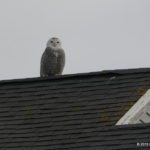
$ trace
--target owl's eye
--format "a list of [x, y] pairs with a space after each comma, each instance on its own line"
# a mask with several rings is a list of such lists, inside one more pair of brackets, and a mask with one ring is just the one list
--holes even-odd
[[50, 42], [53, 43], [53, 41]]
[[58, 40], [57, 43], [60, 43]]

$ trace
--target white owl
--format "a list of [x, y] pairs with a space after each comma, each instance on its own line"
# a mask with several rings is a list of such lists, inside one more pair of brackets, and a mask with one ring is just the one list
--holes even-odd
[[65, 62], [65, 53], [63, 49], [61, 47], [61, 42], [58, 38], [54, 37], [49, 40], [48, 40], [46, 49], [45, 50], [42, 56], [41, 61], [40, 76], [43, 77], [53, 76], [62, 74], [64, 68]]

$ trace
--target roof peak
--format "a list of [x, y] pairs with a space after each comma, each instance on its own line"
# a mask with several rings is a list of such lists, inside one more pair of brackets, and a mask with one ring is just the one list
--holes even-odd
[[121, 69], [109, 70], [105, 70], [92, 72], [78, 73], [72, 74], [68, 74], [60, 75], [52, 77], [47, 77], [43, 78], [39, 77], [25, 78], [16, 79], [0, 80], [0, 84], [7, 83], [22, 82], [32, 82], [39, 81], [50, 80], [61, 79], [68, 78], [86, 76], [103, 75], [101, 76], [108, 75], [121, 75], [128, 74], [141, 73], [145, 73], [150, 72], [150, 68], [131, 68], [127, 69]]

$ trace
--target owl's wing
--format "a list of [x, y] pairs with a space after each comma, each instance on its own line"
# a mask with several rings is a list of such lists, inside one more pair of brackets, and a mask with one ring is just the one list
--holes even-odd
[[62, 74], [65, 64], [65, 53], [63, 49], [59, 49], [59, 51], [57, 59], [57, 74]]
[[41, 59], [40, 68], [40, 76], [42, 77], [46, 76], [44, 74], [45, 70], [44, 72], [45, 69], [45, 65], [46, 57], [45, 51], [42, 55]]

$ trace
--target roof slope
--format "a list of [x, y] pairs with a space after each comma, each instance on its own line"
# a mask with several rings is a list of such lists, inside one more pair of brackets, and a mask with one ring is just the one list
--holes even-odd
[[113, 126], [137, 100], [144, 94], [146, 90], [150, 88], [150, 69], [131, 69], [129, 70], [122, 70], [108, 71], [71, 75], [67, 75], [44, 79], [38, 78], [7, 81], [1, 81], [0, 84], [0, 150], [46, 150], [77, 149], [102, 150], [136, 149], [136, 143], [142, 141], [146, 142], [150, 134], [150, 124], [143, 125]]

